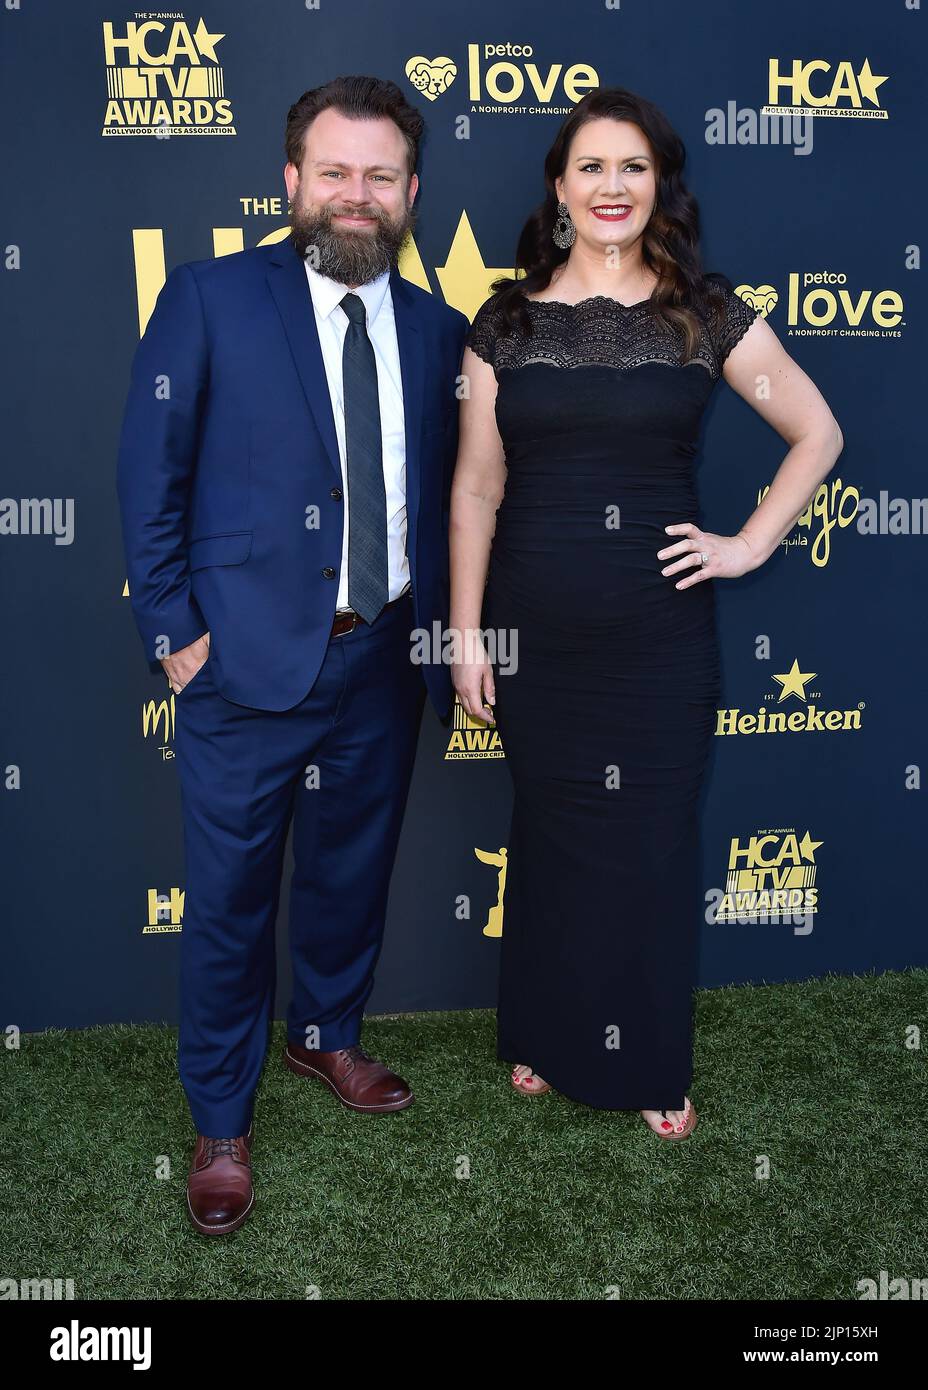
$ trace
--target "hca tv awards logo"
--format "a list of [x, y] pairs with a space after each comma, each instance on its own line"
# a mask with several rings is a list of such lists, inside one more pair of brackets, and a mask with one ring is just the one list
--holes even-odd
[[136, 12], [135, 19], [118, 26], [108, 20], [102, 24], [108, 100], [101, 134], [106, 135], [236, 135], [231, 105], [225, 94], [223, 70], [216, 53], [216, 46], [226, 35], [211, 32], [202, 16], [195, 28], [174, 11], [167, 15], [167, 24], [157, 12]]
[[161, 893], [156, 889], [148, 889], [147, 894], [147, 923], [142, 929], [142, 934], [167, 934], [182, 932], [185, 895], [185, 891], [173, 886], [168, 893]]
[[452, 726], [444, 760], [483, 759], [501, 758], [505, 756], [498, 729], [494, 726], [472, 717], [465, 711], [456, 694], [453, 709]]
[[[756, 713], [744, 713], [739, 707], [717, 710], [716, 736], [727, 736], [763, 734], [860, 731], [862, 724], [862, 713], [866, 706], [862, 700], [854, 708], [822, 708], [814, 702], [821, 697], [821, 691], [807, 691], [807, 686], [819, 673], [801, 670], [795, 658], [789, 671], [771, 675], [778, 689], [763, 696], [766, 704], [759, 706]], [[785, 708], [768, 708], [774, 701]], [[797, 701], [800, 707], [788, 702]]]
[[818, 913], [817, 867], [814, 854], [824, 842], [812, 840], [807, 829], [800, 840], [795, 829], [778, 829], [755, 833], [743, 845], [736, 836], [731, 839], [725, 887], [714, 918], [716, 922], [736, 922], [741, 918], [792, 917]]

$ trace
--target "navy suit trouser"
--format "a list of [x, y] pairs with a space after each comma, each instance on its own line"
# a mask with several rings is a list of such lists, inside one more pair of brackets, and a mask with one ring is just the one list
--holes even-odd
[[233, 703], [220, 695], [210, 680], [210, 658], [175, 698], [175, 746], [183, 814], [186, 884], [180, 954], [179, 1070], [197, 1132], [216, 1138], [247, 1133], [267, 1046], [276, 979], [275, 930], [287, 833], [292, 821], [294, 869], [290, 893], [289, 936], [294, 990], [287, 1014], [288, 1040], [329, 1052], [357, 1043], [382, 941], [388, 890], [414, 761], [425, 691], [421, 667], [411, 662], [409, 635], [414, 623], [409, 594], [368, 624], [330, 639], [318, 677], [302, 702], [285, 712], [264, 711]]

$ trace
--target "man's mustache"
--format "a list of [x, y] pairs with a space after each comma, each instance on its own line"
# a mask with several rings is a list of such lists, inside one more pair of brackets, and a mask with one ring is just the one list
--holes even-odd
[[376, 208], [367, 209], [351, 208], [331, 208], [330, 206], [325, 209], [325, 213], [330, 222], [335, 216], [375, 218], [380, 222], [386, 219], [382, 209]]

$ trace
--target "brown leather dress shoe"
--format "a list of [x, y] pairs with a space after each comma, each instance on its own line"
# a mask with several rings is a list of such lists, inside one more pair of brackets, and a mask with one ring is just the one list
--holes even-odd
[[254, 1201], [251, 1166], [251, 1150], [254, 1124], [246, 1135], [233, 1138], [212, 1138], [198, 1134], [187, 1183], [187, 1206], [189, 1218], [198, 1232], [205, 1235], [226, 1234], [240, 1227], [251, 1211]]
[[316, 1078], [325, 1082], [343, 1104], [354, 1110], [370, 1113], [381, 1113], [402, 1110], [413, 1103], [414, 1096], [406, 1082], [372, 1057], [359, 1045], [331, 1052], [311, 1050], [289, 1041], [283, 1054], [286, 1066], [298, 1076]]

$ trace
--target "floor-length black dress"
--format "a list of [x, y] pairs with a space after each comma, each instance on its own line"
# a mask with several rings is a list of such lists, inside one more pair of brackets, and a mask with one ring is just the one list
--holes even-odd
[[513, 630], [518, 641], [515, 673], [496, 672], [496, 721], [515, 788], [506, 877], [498, 1009], [498, 1057], [530, 1067], [565, 1096], [604, 1109], [682, 1109], [692, 1078], [692, 1013], [702, 909], [698, 870], [698, 807], [721, 689], [713, 580], [675, 589], [688, 570], [664, 577], [657, 551], [676, 542], [663, 527], [688, 520], [701, 525], [693, 472], [699, 426], [725, 359], [757, 315], [723, 276], [708, 277], [701, 306], [720, 295], [725, 316], [720, 327], [701, 308], [702, 336], [696, 355], [683, 364], [683, 336], [658, 322], [651, 299], [627, 306], [601, 295], [573, 304], [525, 300], [534, 333], [505, 333], [491, 298], [477, 312], [466, 342], [493, 367], [498, 383], [496, 413], [508, 474], [492, 545], [482, 621], [485, 628]]

